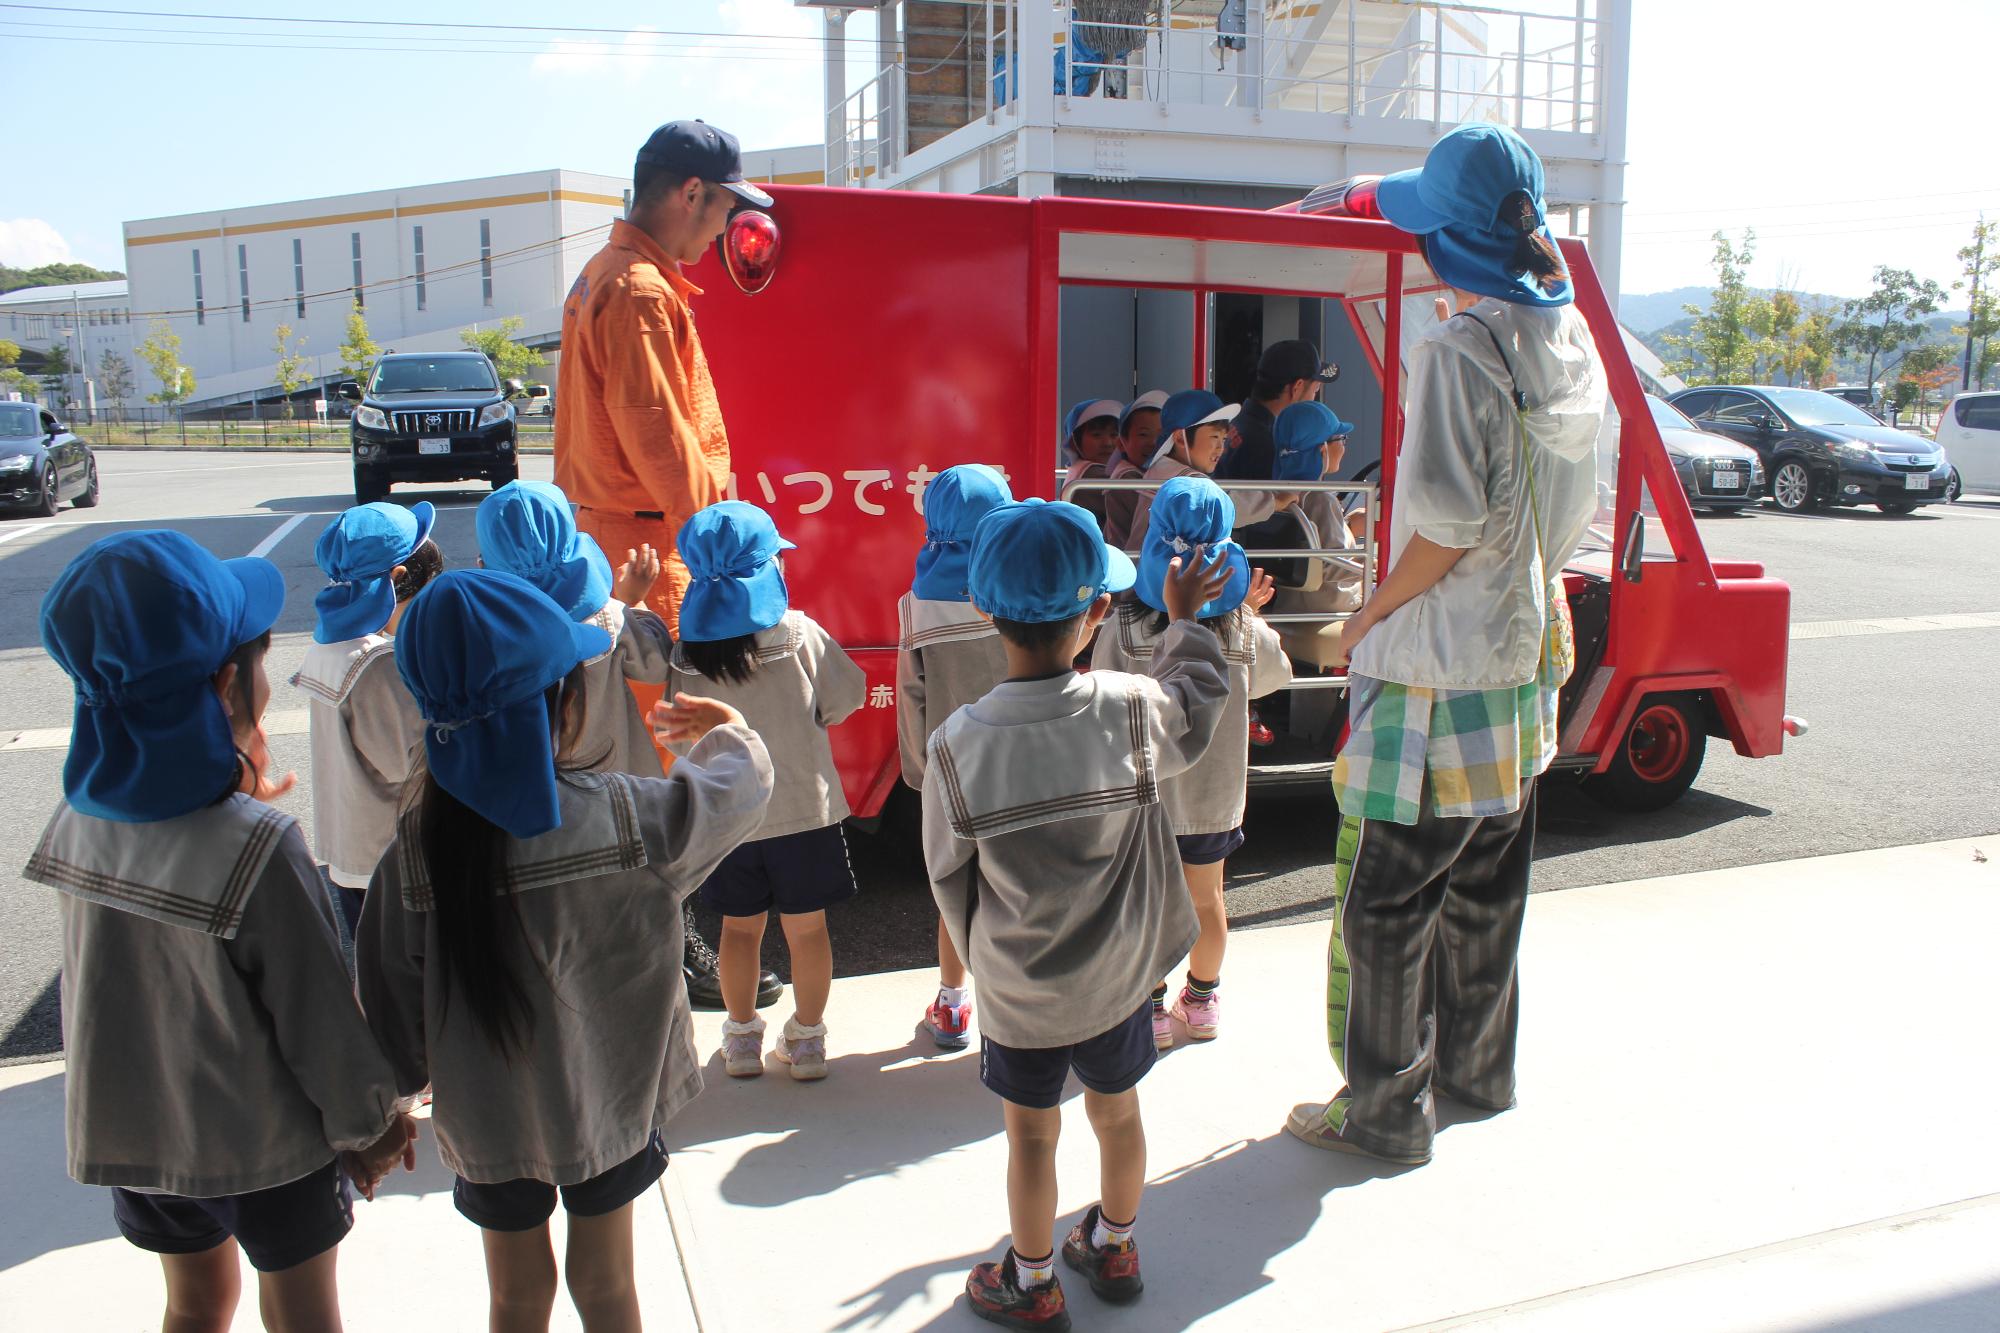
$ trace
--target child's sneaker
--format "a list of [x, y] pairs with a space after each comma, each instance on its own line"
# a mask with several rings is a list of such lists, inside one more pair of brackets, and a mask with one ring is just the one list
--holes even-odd
[[1219, 993], [1213, 992], [1204, 999], [1195, 999], [1184, 987], [1172, 1007], [1172, 1014], [1185, 1025], [1192, 1040], [1201, 1041], [1213, 1040], [1219, 1033]]
[[1172, 1019], [1166, 1009], [1162, 1007], [1152, 1010], [1152, 1025], [1154, 1042], [1157, 1050], [1162, 1051], [1172, 1050], [1174, 1043], [1174, 1035]]
[[762, 1044], [766, 1023], [760, 1018], [755, 1018], [748, 1023], [740, 1024], [726, 1019], [723, 1026], [725, 1071], [730, 1077], [745, 1078], [760, 1076], [764, 1071]]
[[966, 1292], [973, 1313], [984, 1320], [1016, 1328], [1045, 1331], [1049, 1333], [1065, 1333], [1072, 1327], [1060, 1283], [1053, 1278], [1047, 1284], [1024, 1289], [1017, 1284], [1014, 1254], [1011, 1248], [1001, 1261], [978, 1264], [967, 1277]]
[[969, 1025], [972, 1009], [970, 1000], [955, 1006], [946, 1004], [943, 997], [936, 998], [927, 1011], [925, 1024], [934, 1042], [938, 1047], [948, 1049], [963, 1049], [969, 1045]]
[[788, 1019], [773, 1052], [779, 1060], [789, 1066], [792, 1078], [799, 1081], [810, 1081], [824, 1078], [827, 1073], [825, 1050], [826, 1025], [822, 1022], [809, 1027], [799, 1024], [795, 1015]]
[[1084, 1218], [1069, 1234], [1062, 1248], [1063, 1261], [1072, 1269], [1086, 1276], [1094, 1293], [1108, 1302], [1127, 1303], [1137, 1299], [1143, 1292], [1136, 1241], [1129, 1238], [1121, 1244], [1110, 1244], [1100, 1247], [1093, 1243], [1094, 1230], [1101, 1213], [1101, 1206], [1093, 1205]]

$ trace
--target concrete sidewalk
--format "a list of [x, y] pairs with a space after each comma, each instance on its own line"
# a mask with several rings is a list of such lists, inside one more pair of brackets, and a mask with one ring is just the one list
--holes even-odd
[[[1448, 1123], [1431, 1166], [1407, 1171], [1312, 1151], [1282, 1132], [1289, 1106], [1333, 1091], [1321, 1016], [1325, 923], [1242, 932], [1231, 940], [1224, 1038], [1168, 1055], [1142, 1087], [1153, 1161], [1140, 1230], [1149, 1290], [1131, 1309], [1102, 1306], [1080, 1281], [1066, 1283], [1078, 1329], [1389, 1330], [1429, 1327], [1555, 1330], [1964, 1330], [2000, 1328], [2000, 1068], [1994, 1063], [1992, 941], [2000, 936], [2000, 875], [1974, 849], [2000, 854], [2000, 836], [1573, 890], [1532, 899], [1525, 946], [1521, 1106], [1510, 1114]], [[978, 1327], [958, 1297], [969, 1264], [998, 1253], [1006, 1227], [999, 1103], [977, 1083], [977, 1053], [944, 1056], [912, 1032], [933, 978], [907, 971], [841, 981], [829, 1015], [833, 1075], [822, 1084], [727, 1080], [712, 1060], [709, 1091], [669, 1127], [674, 1160], [659, 1197], [642, 1201], [638, 1234], [649, 1328], [741, 1332]], [[136, 1329], [158, 1326], [158, 1268], [114, 1236], [106, 1196], [63, 1177], [60, 1065], [0, 1069], [0, 1327]], [[483, 1320], [484, 1282], [477, 1232], [451, 1209], [448, 1178], [427, 1150], [423, 1169], [359, 1212], [341, 1261], [350, 1328], [469, 1329]], [[1094, 1199], [1094, 1144], [1072, 1099], [1060, 1167], [1069, 1218]], [[703, 1053], [719, 1046], [719, 1017], [700, 1015]], [[247, 1299], [236, 1327], [257, 1326]], [[577, 1327], [560, 1301], [556, 1327]]]

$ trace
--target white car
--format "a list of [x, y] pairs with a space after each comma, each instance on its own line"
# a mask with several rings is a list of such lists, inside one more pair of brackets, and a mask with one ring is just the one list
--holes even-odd
[[1957, 395], [1941, 415], [1935, 438], [1953, 464], [1950, 499], [1961, 493], [2000, 495], [2000, 392], [1970, 392]]

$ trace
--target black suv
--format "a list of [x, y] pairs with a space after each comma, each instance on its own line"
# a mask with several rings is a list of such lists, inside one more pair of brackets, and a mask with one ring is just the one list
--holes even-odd
[[385, 499], [393, 482], [486, 479], [496, 488], [518, 477], [514, 399], [546, 396], [545, 386], [525, 390], [517, 379], [502, 383], [484, 353], [460, 352], [385, 354], [378, 360], [365, 390], [352, 380], [338, 385], [336, 395], [356, 405], [349, 420], [356, 503]]
[[1945, 501], [1951, 472], [1942, 451], [1931, 440], [1892, 428], [1853, 403], [1823, 391], [1781, 386], [1713, 386], [1682, 390], [1668, 400], [1702, 430], [1724, 435], [1754, 449], [1762, 459], [1772, 501], [1782, 510], [1797, 512], [1827, 505], [1874, 504], [1887, 514], [1908, 514], [1921, 505]]

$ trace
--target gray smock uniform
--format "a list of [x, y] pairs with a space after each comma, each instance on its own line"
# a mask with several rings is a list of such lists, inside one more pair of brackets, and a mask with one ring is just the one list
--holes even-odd
[[605, 630], [613, 644], [606, 653], [583, 664], [585, 716], [583, 730], [572, 753], [593, 771], [625, 772], [647, 777], [660, 777], [664, 770], [650, 730], [627, 683], [663, 684], [667, 679], [674, 641], [664, 619], [644, 607], [630, 607], [613, 597], [587, 621]]
[[394, 1076], [357, 1006], [317, 867], [294, 818], [239, 793], [184, 816], [142, 824], [100, 819], [60, 804], [23, 874], [59, 891], [64, 943], [61, 989], [69, 1172], [78, 1182], [205, 1199], [240, 1194], [288, 1184], [324, 1167], [340, 1151], [366, 1148], [394, 1121]]
[[921, 790], [929, 740], [937, 728], [959, 708], [984, 696], [1008, 674], [1005, 650], [991, 622], [967, 603], [916, 598], [913, 592], [905, 592], [899, 603], [899, 636], [897, 678], [897, 725], [902, 779], [913, 789]]
[[363, 890], [394, 834], [400, 799], [414, 764], [424, 725], [419, 709], [396, 669], [393, 637], [378, 634], [334, 643], [310, 645], [291, 683], [306, 695], [310, 736], [310, 782], [315, 848], [332, 881], [345, 889]]
[[1208, 630], [1186, 623], [1169, 627], [1145, 676], [1098, 670], [1001, 684], [982, 699], [954, 713], [932, 737], [923, 790], [923, 838], [931, 889], [954, 946], [981, 984], [981, 1031], [996, 1042], [1021, 1049], [1082, 1043], [1128, 1020], [1191, 946], [1198, 932], [1160, 786], [1190, 769], [1208, 748], [1230, 700], [1221, 643]]
[[506, 964], [526, 988], [532, 1017], [525, 1049], [507, 1059], [469, 1019], [462, 994], [449, 994], [430, 962], [440, 947], [429, 869], [416, 834], [418, 811], [409, 812], [368, 893], [356, 955], [361, 999], [404, 1095], [434, 1088], [432, 1124], [444, 1165], [475, 1184], [531, 1179], [558, 1185], [581, 1183], [632, 1157], [703, 1085], [679, 958], [683, 946], [681, 902], [761, 820], [773, 786], [770, 756], [753, 731], [729, 724], [710, 731], [664, 779], [609, 773], [565, 774], [559, 786], [561, 825], [537, 838], [510, 841], [501, 892], [520, 930], [501, 929]]

